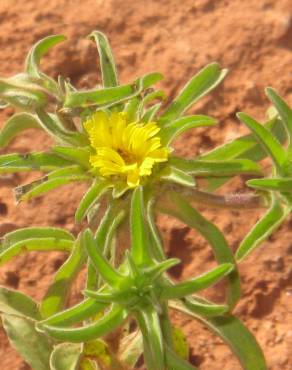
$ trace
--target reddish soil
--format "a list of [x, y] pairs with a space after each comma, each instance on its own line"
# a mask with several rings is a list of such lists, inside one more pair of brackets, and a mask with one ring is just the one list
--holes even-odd
[[[0, 0], [0, 27], [0, 76], [9, 76], [22, 70], [24, 57], [33, 43], [48, 34], [65, 33], [70, 41], [55, 48], [44, 63], [44, 68], [53, 75], [64, 74], [80, 86], [93, 86], [100, 78], [97, 69], [97, 55], [94, 44], [86, 40], [86, 36], [94, 29], [105, 31], [111, 40], [122, 82], [126, 82], [148, 71], [160, 71], [166, 76], [162, 85], [172, 98], [179, 89], [199, 68], [212, 61], [217, 61], [231, 70], [223, 85], [198, 105], [194, 111], [215, 116], [221, 121], [217, 128], [198, 130], [186, 135], [177, 143], [176, 148], [180, 154], [190, 156], [204, 151], [247, 131], [235, 118], [235, 111], [243, 110], [262, 119], [269, 104], [264, 94], [264, 87], [272, 85], [292, 104], [292, 17], [292, 0], [196, 0], [162, 0], [158, 1], [104, 0], [28, 0]], [[243, 298], [236, 311], [256, 336], [264, 351], [270, 370], [292, 370], [292, 220], [287, 220], [279, 230], [240, 266], [243, 285]], [[7, 176], [0, 179], [0, 234], [17, 227], [36, 225], [56, 225], [78, 232], [73, 222], [74, 210], [84, 190], [84, 186], [76, 185], [57, 190], [44, 197], [16, 206], [12, 194], [12, 188], [21, 182], [34, 178], [36, 174]], [[40, 299], [54, 272], [64, 260], [64, 256], [57, 253], [47, 254], [31, 254], [15, 259], [0, 271], [1, 284], [24, 291], [36, 299]], [[177, 278], [189, 277], [209, 267], [213, 262], [212, 254], [206, 242], [194, 232], [172, 219], [163, 218], [161, 222], [170, 255], [180, 257], [183, 262], [183, 268], [174, 272]], [[240, 367], [226, 346], [206, 329], [188, 318], [174, 315], [175, 322], [183, 327], [191, 345], [191, 360], [202, 370], [236, 370]], [[223, 211], [207, 210], [206, 215], [224, 231], [231, 246], [235, 251], [241, 239], [261, 214], [256, 212]], [[50, 140], [45, 134], [38, 132], [27, 132], [12, 142], [7, 152], [46, 149], [50, 144]], [[26, 370], [30, 369], [11, 348], [3, 332], [0, 332], [1, 369]], [[226, 190], [243, 191], [242, 181], [237, 180]], [[7, 110], [1, 114], [0, 127], [12, 112]], [[221, 290], [210, 291], [209, 296], [220, 299]], [[75, 298], [80, 298], [80, 284], [74, 288]]]

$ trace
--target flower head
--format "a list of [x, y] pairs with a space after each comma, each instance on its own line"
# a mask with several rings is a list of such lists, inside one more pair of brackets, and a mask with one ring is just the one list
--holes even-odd
[[89, 136], [90, 142], [94, 152], [90, 155], [90, 162], [93, 167], [98, 169], [100, 174], [105, 177], [116, 175], [125, 179], [129, 187], [135, 187], [139, 185], [142, 178], [151, 175], [153, 167], [156, 163], [166, 161], [168, 157], [168, 148], [162, 147], [160, 138], [157, 134], [161, 130], [155, 122], [144, 123], [138, 122], [130, 122], [128, 116], [125, 112], [113, 113], [107, 113], [103, 111], [96, 112], [85, 121], [84, 127]]

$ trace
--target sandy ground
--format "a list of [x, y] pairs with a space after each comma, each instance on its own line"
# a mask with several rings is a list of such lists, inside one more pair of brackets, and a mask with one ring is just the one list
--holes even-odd
[[[265, 86], [272, 86], [292, 104], [292, 76], [291, 72], [292, 52], [292, 0], [196, 0], [150, 0], [146, 1], [116, 0], [35, 0], [0, 0], [0, 76], [9, 76], [21, 71], [25, 55], [33, 43], [46, 35], [64, 33], [70, 40], [63, 45], [56, 47], [44, 63], [44, 69], [54, 75], [62, 74], [71, 78], [74, 83], [86, 87], [94, 85], [100, 78], [97, 66], [97, 54], [94, 44], [86, 40], [86, 36], [94, 29], [105, 31], [112, 43], [118, 66], [121, 81], [126, 82], [148, 71], [161, 71], [165, 76], [165, 80], [161, 85], [172, 98], [179, 89], [199, 68], [212, 61], [217, 61], [230, 70], [224, 84], [211, 95], [198, 104], [193, 111], [212, 115], [220, 120], [218, 127], [206, 130], [201, 129], [187, 134], [175, 145], [178, 153], [189, 157], [246, 132], [245, 128], [235, 119], [235, 112], [243, 110], [262, 120], [269, 105], [263, 91]], [[243, 319], [256, 336], [264, 351], [270, 370], [292, 370], [291, 346], [292, 341], [292, 220], [288, 220], [279, 230], [240, 266], [244, 294], [241, 302], [236, 310], [236, 314]], [[78, 229], [73, 222], [73, 212], [85, 188], [80, 185], [69, 186], [27, 203], [16, 206], [12, 194], [12, 189], [16, 184], [33, 179], [35, 174], [6, 176], [0, 179], [0, 234], [20, 226], [41, 225], [57, 225], [78, 233]], [[0, 284], [19, 289], [37, 299], [41, 297], [54, 272], [64, 260], [64, 256], [57, 253], [47, 254], [31, 254], [15, 259], [0, 270]], [[162, 218], [160, 222], [164, 233], [169, 255], [181, 257], [184, 267], [173, 272], [178, 279], [195, 275], [213, 264], [212, 254], [207, 244], [194, 232], [170, 218]], [[236, 370], [240, 367], [226, 346], [203, 327], [185, 317], [174, 315], [173, 320], [182, 327], [188, 337], [191, 348], [191, 361], [202, 370]], [[247, 212], [204, 210], [205, 214], [223, 230], [231, 246], [235, 251], [243, 236], [259, 217], [259, 213], [252, 211]], [[50, 139], [41, 132], [27, 132], [13, 142], [7, 151], [24, 151], [46, 149], [50, 144]], [[0, 346], [1, 370], [30, 370], [9, 345], [4, 333], [0, 331]], [[242, 180], [237, 180], [227, 190], [242, 191]], [[208, 293], [211, 298], [220, 299], [222, 292], [219, 288]], [[0, 115], [0, 127], [12, 112], [7, 110]], [[79, 298], [80, 282], [74, 288], [74, 299]]]

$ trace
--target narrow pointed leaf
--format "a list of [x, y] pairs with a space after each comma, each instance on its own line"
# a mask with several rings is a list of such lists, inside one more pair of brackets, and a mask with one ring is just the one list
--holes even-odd
[[244, 370], [267, 370], [267, 368], [263, 353], [253, 334], [249, 331], [241, 321], [235, 317], [230, 315], [229, 315], [206, 319], [201, 319], [209, 328], [222, 338], [224, 342], [228, 345], [238, 359]]
[[272, 135], [273, 134], [269, 131], [262, 125], [249, 116], [243, 113], [238, 113], [237, 116], [253, 133], [260, 144], [266, 152], [272, 159], [280, 174], [287, 158], [286, 153], [284, 149], [276, 138]]
[[103, 85], [105, 87], [113, 87], [118, 85], [118, 80], [115, 62], [114, 59], [109, 42], [107, 38], [103, 33], [98, 31], [95, 31], [90, 34], [90, 38], [94, 39], [96, 43], [98, 50], [100, 59], [100, 63], [102, 75]]
[[101, 252], [90, 230], [88, 228], [82, 235], [81, 242], [86, 250], [90, 258], [96, 269], [102, 277], [109, 285], [116, 286], [120, 283], [121, 276], [108, 262], [104, 257]]
[[35, 328], [35, 322], [29, 319], [6, 314], [2, 316], [2, 322], [5, 330], [12, 345], [26, 362], [34, 369], [41, 370], [47, 370], [50, 368], [49, 361], [50, 355], [53, 348], [50, 340], [42, 333], [37, 332]]
[[202, 127], [214, 126], [218, 122], [213, 118], [202, 115], [194, 115], [192, 116], [188, 116], [180, 118], [171, 122], [161, 129], [159, 135], [161, 139], [162, 144], [167, 146], [180, 135], [186, 131], [193, 128]]
[[59, 187], [70, 183], [74, 181], [86, 181], [90, 179], [88, 175], [82, 172], [80, 168], [77, 169], [76, 174], [72, 167], [65, 170], [72, 174], [61, 173], [57, 170], [45, 176], [40, 179], [28, 184], [17, 187], [14, 189], [17, 202], [26, 201], [31, 199], [37, 196], [39, 196], [49, 191]]
[[186, 110], [198, 100], [206, 94], [213, 89], [222, 81], [228, 71], [222, 70], [217, 63], [213, 63], [208, 65], [196, 74], [185, 86], [159, 119], [159, 123], [163, 125], [164, 124], [171, 121], [176, 119]]
[[269, 98], [279, 113], [282, 119], [287, 131], [289, 135], [289, 145], [291, 148], [292, 142], [292, 111], [291, 109], [285, 101], [277, 94], [275, 90], [269, 87], [266, 89], [266, 93]]
[[167, 369], [172, 370], [198, 370], [198, 369], [182, 358], [178, 356], [175, 352], [170, 349], [171, 348], [166, 347], [166, 359]]
[[113, 238], [115, 232], [118, 227], [125, 216], [126, 212], [122, 207], [122, 210], [119, 206], [112, 203], [109, 206], [100, 223], [95, 235], [95, 240], [100, 249], [102, 253], [107, 254], [108, 250]]
[[67, 145], [66, 147], [62, 146], [55, 146], [52, 148], [53, 152], [57, 153], [59, 156], [65, 159], [74, 163], [80, 164], [82, 166], [86, 168], [90, 168], [89, 157], [90, 155], [90, 151], [86, 148], [68, 147]]
[[267, 190], [283, 192], [292, 192], [292, 178], [265, 178], [263, 179], [255, 179], [249, 180], [247, 181], [247, 185], [253, 188], [263, 190]]
[[235, 266], [229, 263], [225, 263], [220, 265], [213, 269], [203, 274], [198, 277], [192, 279], [185, 282], [179, 283], [173, 286], [164, 288], [161, 293], [161, 299], [167, 299], [165, 300], [183, 298], [196, 292], [203, 289], [207, 288], [216, 283], [231, 272]]
[[94, 291], [87, 289], [86, 288], [83, 292], [86, 297], [94, 299], [98, 302], [101, 303], [110, 304], [116, 302], [116, 300], [114, 294], [108, 293], [102, 293]]
[[8, 154], [0, 156], [0, 174], [17, 172], [28, 171], [49, 171], [57, 169], [61, 167], [67, 166], [73, 163], [52, 153], [29, 153], [27, 154]]
[[153, 255], [156, 259], [158, 261], [164, 260], [166, 259], [164, 251], [163, 246], [162, 240], [157, 227], [156, 224], [154, 212], [154, 207], [155, 203], [153, 198], [149, 198], [147, 202], [146, 207], [146, 220], [149, 226], [149, 230], [150, 244], [149, 244]]
[[61, 312], [55, 314], [40, 322], [40, 324], [45, 324], [55, 326], [69, 326], [78, 323], [91, 317], [103, 311], [107, 306], [107, 304], [99, 303], [94, 300], [89, 298], [84, 300], [81, 302]]
[[150, 258], [148, 248], [148, 237], [145, 220], [145, 212], [144, 208], [145, 206], [144, 202], [143, 187], [137, 187], [133, 192], [131, 203], [131, 254], [134, 261], [137, 265], [144, 264], [150, 261]]
[[142, 99], [141, 96], [137, 96], [135, 97], [134, 97], [127, 102], [124, 107], [124, 111], [125, 113], [126, 111], [129, 122], [133, 122], [140, 121], [141, 107], [141, 103]]
[[79, 147], [85, 145], [89, 144], [88, 138], [83, 134], [79, 132], [67, 130], [68, 129], [64, 128], [56, 116], [51, 114], [46, 113], [43, 109], [36, 109], [36, 113], [39, 119], [40, 124], [45, 131], [57, 141], [60, 142], [68, 143], [71, 145]]
[[187, 159], [176, 157], [172, 157], [169, 161], [170, 164], [175, 166], [183, 171], [199, 176], [208, 176], [219, 177], [232, 176], [240, 174], [249, 174], [258, 175], [262, 173], [261, 168], [257, 163], [247, 159], [239, 159], [224, 161], [189, 160]]
[[162, 77], [162, 75], [157, 73], [153, 73], [144, 76], [138, 79], [132, 84], [122, 85], [94, 90], [86, 91], [68, 92], [64, 105], [64, 107], [69, 108], [79, 107], [96, 106], [108, 106], [122, 102], [138, 95], [145, 89], [149, 87], [153, 84], [159, 81]]
[[154, 100], [165, 100], [167, 96], [163, 90], [155, 90], [151, 92], [150, 92], [144, 96], [143, 101], [142, 99], [142, 104], [144, 107], [148, 104]]
[[58, 93], [58, 86], [56, 82], [51, 78], [46, 75], [39, 70], [40, 61], [43, 56], [54, 46], [62, 41], [66, 40], [66, 37], [62, 35], [51, 35], [53, 36], [48, 36], [43, 39], [39, 41], [33, 46], [28, 55], [26, 59], [25, 68], [27, 73], [31, 76], [41, 78], [41, 80], [44, 84], [44, 86], [54, 93]]
[[47, 94], [42, 87], [36, 84], [35, 81], [32, 81], [22, 74], [7, 79], [1, 78], [0, 81], [0, 99], [14, 107], [19, 108], [25, 111], [33, 111], [36, 109], [44, 107], [47, 103]]
[[21, 113], [17, 113], [10, 118], [0, 132], [0, 148], [3, 148], [8, 145], [11, 140], [20, 133], [25, 130], [33, 128], [40, 128], [39, 122], [38, 121], [33, 115], [28, 113], [23, 112]]
[[125, 311], [120, 308], [114, 307], [102, 317], [102, 318], [95, 322], [86, 326], [75, 328], [56, 327], [42, 324], [42, 329], [48, 334], [54, 338], [59, 340], [64, 341], [75, 343], [80, 343], [95, 339], [99, 337], [103, 336], [111, 332], [122, 324], [126, 317]]
[[14, 257], [21, 254], [32, 251], [71, 251], [73, 246], [73, 241], [69, 240], [62, 239], [48, 238], [36, 238], [32, 239], [29, 239], [18, 242], [12, 245], [8, 248], [3, 251], [0, 251], [0, 266], [7, 262]]
[[160, 176], [162, 179], [190, 187], [194, 187], [196, 184], [194, 178], [190, 175], [182, 170], [178, 167], [170, 166], [165, 167], [162, 171], [161, 170]]
[[188, 313], [189, 311], [196, 315], [207, 317], [211, 317], [218, 316], [222, 315], [228, 311], [228, 305], [221, 305], [212, 303], [207, 300], [197, 296], [191, 296], [193, 297], [188, 297], [179, 301], [171, 301], [169, 304], [170, 308], [172, 308], [181, 312]]
[[[169, 196], [173, 203], [169, 206], [160, 206], [160, 210], [164, 213], [172, 215], [196, 230], [208, 241], [214, 252], [215, 257], [219, 264], [228, 263], [235, 264], [234, 257], [223, 235], [218, 228], [207, 220], [183, 198], [176, 193], [172, 192]], [[235, 305], [240, 297], [240, 281], [238, 271], [235, 265], [234, 271], [228, 275], [227, 280], [229, 283], [227, 288], [228, 298], [227, 296], [228, 304], [232, 307]]]
[[37, 303], [29, 297], [20, 292], [6, 288], [1, 286], [0, 289], [0, 312], [6, 314], [25, 317], [29, 317], [38, 321], [41, 317], [39, 312]]
[[254, 226], [251, 230], [245, 237], [241, 243], [236, 253], [236, 257], [237, 261], [241, 261], [251, 253], [262, 242], [268, 238], [276, 228], [280, 226], [284, 219], [285, 219], [291, 210], [287, 208], [283, 208], [278, 200], [274, 196], [271, 207], [267, 212]]
[[79, 368], [82, 351], [82, 347], [80, 344], [66, 343], [61, 343], [54, 347], [50, 359], [50, 370], [78, 370]]
[[81, 200], [75, 214], [75, 219], [77, 223], [81, 222], [84, 218], [88, 212], [91, 207], [95, 204], [102, 195], [106, 192], [110, 185], [107, 181], [95, 181], [85, 194]]
[[57, 241], [61, 239], [72, 241], [74, 241], [74, 237], [71, 233], [64, 229], [53, 227], [31, 227], [27, 228], [21, 228], [11, 232], [7, 233], [0, 241], [1, 242], [0, 247], [1, 245], [0, 252], [12, 246], [17, 243], [30, 239], [47, 238], [55, 238]]
[[[109, 206], [99, 223], [95, 236], [96, 243], [99, 247], [100, 251], [106, 256], [107, 256], [111, 246], [117, 229], [125, 216], [125, 212], [124, 209], [119, 209], [113, 201]], [[87, 281], [86, 285], [88, 289], [97, 289], [99, 280], [100, 280], [100, 275], [98, 275], [92, 261], [89, 259], [88, 263], [87, 276]]]
[[41, 302], [40, 307], [40, 311], [43, 318], [46, 318], [53, 315], [59, 311], [64, 308], [68, 295], [71, 286], [74, 280], [77, 276], [86, 260], [85, 252], [83, 249], [79, 240], [77, 240], [69, 257], [57, 272], [54, 278], [53, 282], [49, 287], [47, 292]]
[[150, 268], [147, 272], [150, 276], [152, 281], [153, 281], [158, 277], [161, 275], [170, 268], [175, 266], [181, 262], [182, 261], [176, 258], [171, 258], [157, 264], [156, 266]]
[[[250, 159], [254, 161], [258, 161], [261, 160], [267, 156], [266, 152], [264, 151], [255, 138], [253, 134], [249, 134], [238, 138], [220, 146], [200, 156], [199, 159], [215, 161], [222, 161], [235, 159], [240, 158]], [[280, 143], [284, 143], [286, 139], [286, 133], [281, 120], [274, 118], [264, 124], [264, 127], [271, 131], [274, 136], [278, 139]], [[208, 178], [208, 183], [207, 187], [209, 191], [214, 191], [231, 179], [228, 177], [223, 177], [221, 178]]]
[[155, 104], [146, 110], [141, 120], [143, 122], [147, 123], [152, 121], [156, 121], [156, 116], [158, 112], [162, 105], [161, 103], [156, 103], [158, 104]]

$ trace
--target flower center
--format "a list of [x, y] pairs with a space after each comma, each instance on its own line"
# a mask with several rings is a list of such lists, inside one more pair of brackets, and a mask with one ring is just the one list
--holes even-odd
[[100, 111], [95, 113], [84, 123], [84, 127], [88, 134], [93, 151], [93, 153], [90, 157], [90, 162], [93, 167], [98, 169], [100, 174], [105, 177], [109, 177], [115, 175], [125, 179], [129, 187], [135, 187], [139, 185], [142, 178], [151, 175], [153, 166], [157, 163], [166, 161], [168, 157], [168, 149], [162, 146], [158, 133], [160, 129], [155, 122], [150, 122], [145, 124], [137, 122], [129, 122], [126, 112], [112, 113], [108, 113]]

